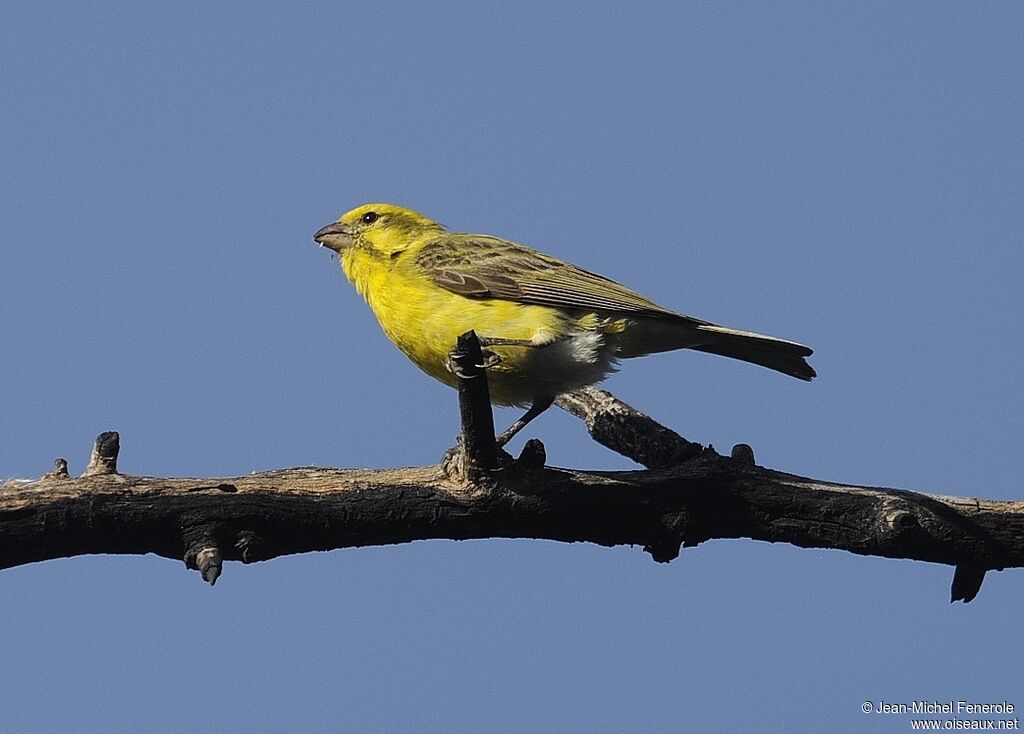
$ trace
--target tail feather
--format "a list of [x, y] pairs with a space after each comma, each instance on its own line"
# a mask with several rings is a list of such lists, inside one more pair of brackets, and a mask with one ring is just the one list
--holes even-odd
[[711, 324], [702, 324], [696, 327], [696, 331], [701, 337], [708, 336], [707, 340], [690, 346], [691, 349], [741, 360], [766, 367], [800, 379], [809, 381], [817, 375], [814, 370], [804, 359], [812, 354], [812, 350], [804, 345], [760, 334], [732, 329]]

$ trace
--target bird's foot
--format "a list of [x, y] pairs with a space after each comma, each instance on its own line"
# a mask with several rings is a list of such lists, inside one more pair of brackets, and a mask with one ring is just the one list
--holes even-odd
[[[459, 366], [457, 358], [463, 356], [454, 350], [448, 354], [444, 362], [445, 368], [454, 375], [462, 379], [469, 379], [473, 377], [472, 375], [467, 375]], [[502, 363], [502, 358], [490, 350], [482, 350], [483, 360], [482, 364], [475, 365], [482, 369], [487, 369]]]
[[444, 365], [446, 369], [460, 379], [469, 379], [474, 377], [463, 372], [459, 365], [457, 357], [461, 357], [463, 355], [457, 354], [454, 349], [452, 352], [448, 354], [444, 362]]
[[492, 351], [486, 350], [482, 350], [483, 359], [483, 363], [477, 366], [483, 369], [487, 369], [495, 366], [501, 363], [502, 361], [501, 357]]

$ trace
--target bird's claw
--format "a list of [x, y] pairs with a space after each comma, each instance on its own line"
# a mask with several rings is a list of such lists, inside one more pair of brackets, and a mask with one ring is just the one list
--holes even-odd
[[460, 367], [456, 358], [454, 351], [445, 358], [444, 365], [447, 370], [456, 376], [461, 379], [469, 379], [474, 376], [465, 374]]
[[493, 352], [487, 350], [483, 350], [482, 353], [484, 357], [483, 363], [476, 366], [482, 369], [487, 369], [495, 366], [501, 363], [502, 361], [501, 357]]

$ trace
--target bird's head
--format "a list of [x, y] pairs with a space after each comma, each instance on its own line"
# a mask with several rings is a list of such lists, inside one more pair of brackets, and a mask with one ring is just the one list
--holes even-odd
[[381, 203], [373, 203], [360, 206], [344, 214], [336, 221], [322, 228], [314, 234], [314, 240], [322, 246], [327, 247], [343, 255], [352, 248], [363, 249], [373, 255], [384, 257], [394, 257], [406, 249], [420, 237], [445, 231], [442, 226], [419, 213], [396, 205]]

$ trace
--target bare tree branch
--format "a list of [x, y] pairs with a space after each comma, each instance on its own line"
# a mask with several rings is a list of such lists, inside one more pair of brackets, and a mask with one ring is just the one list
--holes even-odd
[[[451, 471], [453, 454], [444, 465], [377, 471], [299, 468], [218, 479], [141, 477], [117, 474], [117, 433], [100, 434], [90, 466], [79, 478], [70, 477], [63, 459], [37, 481], [10, 482], [0, 488], [0, 569], [42, 560], [94, 553], [151, 553], [182, 560], [214, 584], [226, 560], [259, 561], [287, 554], [359, 546], [393, 544], [422, 539], [527, 538], [643, 547], [657, 561], [672, 561], [683, 547], [718, 538], [749, 538], [806, 547], [843, 549], [858, 554], [929, 561], [955, 566], [952, 600], [971, 601], [979, 590], [986, 571], [1024, 566], [1024, 503], [941, 496], [904, 490], [841, 485], [756, 467], [750, 447], [739, 445], [728, 458], [683, 438], [605, 392], [589, 389], [558, 399], [561, 406], [581, 417], [597, 440], [654, 468], [630, 472], [598, 472], [545, 468], [543, 445], [532, 439], [517, 460], [497, 452], [496, 469], [456, 460], [456, 465], [478, 467], [469, 474]], [[488, 433], [463, 438], [455, 454], [471, 446], [485, 458], [494, 444], [493, 422]], [[464, 423], [464, 435], [478, 429]]]
[[456, 456], [461, 455], [463, 461], [450, 465], [449, 470], [471, 481], [480, 480], [486, 472], [496, 469], [499, 463], [492, 412], [482, 350], [475, 332], [471, 331], [460, 336], [450, 356], [452, 370], [457, 375], [462, 429], [460, 436], [460, 446], [456, 448]]

